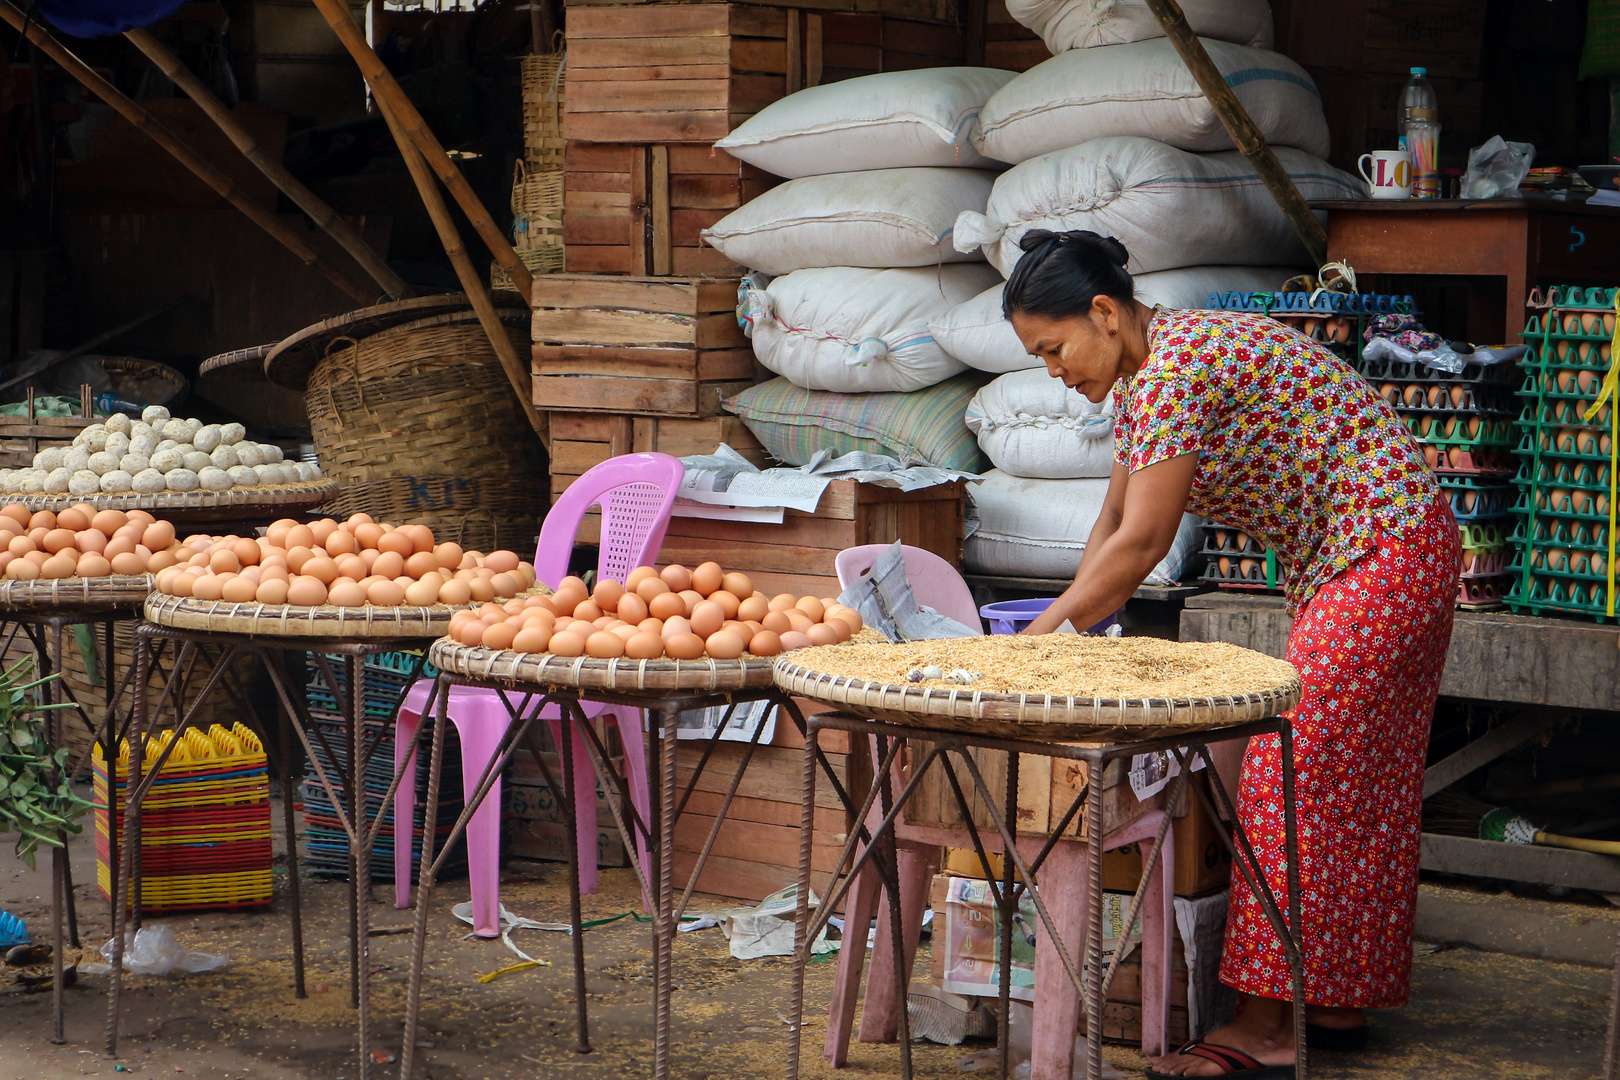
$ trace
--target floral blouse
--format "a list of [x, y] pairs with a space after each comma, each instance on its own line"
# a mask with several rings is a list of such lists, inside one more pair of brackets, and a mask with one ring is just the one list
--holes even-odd
[[1196, 310], [1159, 311], [1149, 326], [1149, 354], [1138, 373], [1116, 383], [1116, 461], [1132, 471], [1194, 451], [1202, 454], [1187, 509], [1249, 533], [1277, 554], [1291, 609], [1301, 609], [1318, 588], [1376, 546], [1379, 532], [1399, 536], [1418, 529], [1439, 490], [1417, 443], [1396, 414], [1355, 371], [1328, 350], [1273, 319], [1257, 314]]

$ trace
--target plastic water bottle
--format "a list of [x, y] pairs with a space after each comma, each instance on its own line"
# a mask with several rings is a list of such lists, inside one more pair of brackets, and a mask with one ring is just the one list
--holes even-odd
[[1411, 67], [1410, 78], [1403, 89], [1398, 110], [1397, 127], [1400, 134], [1405, 137], [1410, 120], [1420, 118], [1439, 123], [1437, 98], [1433, 87], [1426, 77], [1426, 67]]
[[113, 391], [104, 391], [95, 397], [95, 407], [101, 414], [110, 415], [115, 412], [122, 412], [137, 417], [142, 413], [143, 406], [120, 397]]
[[1436, 95], [1423, 67], [1412, 67], [1411, 77], [1402, 92], [1397, 122], [1402, 144], [1408, 151], [1412, 164], [1412, 195], [1416, 198], [1436, 198], [1440, 196], [1439, 183], [1438, 144], [1440, 129]]

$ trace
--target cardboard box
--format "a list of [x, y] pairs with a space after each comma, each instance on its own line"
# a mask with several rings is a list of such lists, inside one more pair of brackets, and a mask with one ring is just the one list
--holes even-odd
[[[1194, 797], [1190, 797], [1191, 808], [1187, 814], [1174, 820], [1172, 827], [1175, 854], [1174, 895], [1181, 897], [1197, 897], [1225, 889], [1229, 885], [1232, 869], [1231, 857], [1200, 802]], [[1134, 891], [1140, 882], [1142, 865], [1142, 847], [1151, 845], [1150, 841], [1145, 844], [1131, 844], [1103, 853], [1103, 885], [1105, 890]], [[1205, 779], [1195, 775], [1192, 783], [1205, 784]]]

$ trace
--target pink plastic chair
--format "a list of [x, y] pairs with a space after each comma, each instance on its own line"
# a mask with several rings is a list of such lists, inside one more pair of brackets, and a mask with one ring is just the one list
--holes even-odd
[[[538, 579], [554, 588], [567, 573], [579, 525], [592, 506], [601, 505], [602, 518], [598, 577], [622, 580], [636, 567], [651, 564], [659, 553], [684, 468], [678, 459], [661, 453], [637, 453], [611, 458], [580, 476], [559, 498], [543, 522], [534, 563]], [[447, 711], [460, 736], [464, 792], [474, 792], [511, 722], [511, 715], [496, 691], [467, 687], [452, 687]], [[483, 803], [467, 823], [467, 840], [474, 932], [481, 937], [499, 937], [499, 835], [501, 782], [497, 776]], [[573, 739], [573, 762], [563, 763], [573, 793], [581, 891], [593, 894], [597, 889], [595, 773], [584, 737]], [[643, 821], [648, 819], [650, 804], [640, 709], [582, 701], [584, 714], [616, 723], [623, 746], [632, 802]], [[414, 783], [404, 782], [397, 789], [394, 821], [396, 908], [411, 906], [411, 825], [414, 807]], [[417, 730], [433, 684], [422, 680], [408, 694], [396, 720], [395, 770], [414, 766]], [[554, 745], [561, 745], [561, 711], [550, 705], [541, 716], [548, 720]], [[645, 842], [639, 837], [635, 840], [645, 861]]]
[[[898, 1036], [899, 1022], [890, 904], [875, 866], [867, 866], [851, 888], [846, 901], [846, 932], [830, 1002], [824, 1056], [838, 1068], [846, 1063], [865, 954], [861, 930], [877, 915], [875, 943], [859, 1033], [862, 1042], [889, 1042]], [[1037, 929], [1031, 1080], [1067, 1080], [1071, 1076], [1074, 1034], [1080, 1017], [1080, 1000], [1061, 962], [1049, 945], [1043, 922]], [[1159, 865], [1143, 904], [1143, 1049], [1160, 1054], [1167, 1049], [1174, 868], [1173, 837], [1167, 831]], [[939, 848], [972, 846], [967, 832], [908, 824], [902, 815], [895, 825], [901, 908], [902, 971], [912, 971], [932, 876], [939, 870]], [[1084, 842], [1056, 843], [1040, 870], [1044, 894], [1067, 900], [1049, 907], [1072, 957], [1079, 953], [1089, 889]], [[970, 627], [983, 626], [970, 590], [954, 566], [926, 549], [902, 547], [908, 579], [919, 602]], [[834, 561], [841, 587], [856, 581], [889, 545], [866, 545], [843, 550]], [[1154, 839], [1164, 814], [1155, 810], [1108, 835], [1107, 848]], [[1019, 849], [1026, 859], [1035, 859], [1045, 838], [1032, 838]], [[981, 837], [987, 851], [1000, 852], [1000, 837], [992, 834]], [[874, 806], [866, 825], [875, 829], [883, 817]], [[894, 790], [902, 789], [906, 780], [897, 760]]]

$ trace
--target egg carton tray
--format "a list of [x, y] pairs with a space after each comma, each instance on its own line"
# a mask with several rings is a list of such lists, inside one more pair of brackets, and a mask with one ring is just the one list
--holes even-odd
[[1322, 292], [1211, 292], [1204, 307], [1216, 310], [1260, 313], [1275, 316], [1357, 316], [1391, 314], [1411, 314], [1416, 310], [1414, 298], [1409, 295]]
[[1466, 363], [1461, 372], [1448, 372], [1432, 368], [1420, 362], [1408, 362], [1396, 360], [1370, 360], [1363, 357], [1356, 364], [1357, 370], [1367, 381], [1376, 385], [1389, 381], [1402, 382], [1453, 384], [1457, 383], [1490, 385], [1497, 384], [1515, 385], [1519, 377], [1519, 363], [1512, 361], [1505, 361], [1495, 364]]
[[1464, 578], [1497, 576], [1509, 570], [1509, 554], [1506, 549], [1501, 547], [1493, 549], [1464, 549], [1460, 577]]
[[[1521, 431], [1568, 429], [1575, 435], [1588, 430], [1601, 439], [1609, 434], [1612, 407], [1605, 401], [1595, 410], [1591, 409], [1592, 399], [1567, 398], [1550, 396], [1539, 401], [1527, 404], [1515, 419], [1515, 425]], [[1592, 420], [1586, 420], [1587, 413], [1592, 412]]]
[[1573, 615], [1589, 618], [1602, 623], [1615, 622], [1614, 617], [1607, 614], [1607, 582], [1565, 582], [1555, 577], [1532, 574], [1528, 586], [1522, 575], [1514, 580], [1505, 602], [1511, 610], [1538, 616], [1546, 614]]
[[1444, 447], [1430, 444], [1422, 447], [1425, 460], [1438, 475], [1473, 476], [1488, 478], [1510, 478], [1514, 475], [1516, 464], [1510, 452], [1503, 448]]
[[1475, 611], [1482, 611], [1502, 608], [1510, 580], [1506, 575], [1489, 578], [1463, 579], [1459, 581], [1459, 588], [1456, 606], [1462, 610]]
[[1471, 523], [1481, 521], [1491, 521], [1505, 518], [1510, 514], [1514, 492], [1510, 489], [1500, 492], [1452, 492], [1448, 500], [1454, 516], [1459, 523]]
[[1534, 458], [1538, 453], [1542, 459], [1553, 458], [1596, 463], [1609, 461], [1613, 442], [1606, 432], [1594, 432], [1595, 438], [1589, 440], [1581, 438], [1581, 431], [1543, 427], [1539, 432], [1532, 430], [1524, 431], [1512, 454], [1522, 458]]
[[1605, 310], [1612, 312], [1615, 308], [1616, 294], [1620, 290], [1614, 287], [1557, 285], [1549, 287], [1544, 293], [1540, 288], [1532, 288], [1526, 302], [1526, 307], [1536, 310], [1571, 308]]
[[[1533, 374], [1512, 393], [1515, 398], [1538, 401], [1550, 398], [1585, 402], [1588, 406], [1597, 400], [1601, 392], [1603, 371], [1595, 369], [1576, 370], [1565, 368], [1556, 371], [1546, 378]], [[1523, 409], [1515, 410], [1521, 416]]]
[[1548, 516], [1565, 518], [1569, 520], [1608, 523], [1609, 499], [1607, 490], [1595, 493], [1580, 489], [1560, 489], [1558, 495], [1538, 490], [1533, 495], [1521, 489], [1518, 497], [1511, 509], [1512, 513], [1528, 516], [1533, 508], [1537, 517]]
[[1545, 546], [1608, 552], [1608, 530], [1606, 522], [1593, 524], [1560, 518], [1537, 517], [1533, 533], [1528, 532], [1528, 518], [1518, 519], [1510, 535], [1510, 543], [1519, 548]]
[[1527, 341], [1575, 341], [1610, 342], [1615, 334], [1615, 314], [1612, 308], [1607, 311], [1565, 311], [1536, 314], [1529, 319], [1521, 336]]
[[1236, 589], [1260, 591], [1281, 591], [1281, 584], [1274, 579], [1267, 581], [1264, 559], [1258, 559], [1258, 564], [1245, 569], [1238, 562], [1233, 562], [1226, 572], [1222, 571], [1217, 562], [1212, 562], [1207, 566], [1201, 581], [1227, 589]]
[[1574, 460], [1546, 457], [1536, 467], [1526, 460], [1515, 479], [1515, 483], [1521, 487], [1534, 485], [1544, 487], [1571, 487], [1596, 491], [1609, 489], [1610, 468], [1608, 460]]
[[1520, 550], [1515, 552], [1508, 569], [1512, 572], [1521, 574], [1528, 568], [1533, 574], [1578, 581], [1607, 581], [1607, 552], [1576, 550], [1554, 546], [1535, 546], [1528, 551]]
[[1200, 553], [1213, 556], [1226, 555], [1236, 555], [1248, 557], [1265, 557], [1266, 550], [1260, 542], [1241, 530], [1225, 526], [1204, 525], [1204, 543]]
[[1402, 413], [1411, 412], [1468, 415], [1514, 417], [1519, 410], [1514, 393], [1505, 385], [1483, 385], [1401, 382], [1386, 381], [1374, 386], [1380, 397]]
[[1523, 360], [1523, 370], [1529, 372], [1557, 366], [1569, 367], [1579, 370], [1592, 370], [1607, 371], [1612, 354], [1612, 340], [1605, 338], [1600, 340], [1582, 339], [1576, 340], [1557, 337], [1543, 341], [1539, 340], [1529, 345], [1529, 350]]

